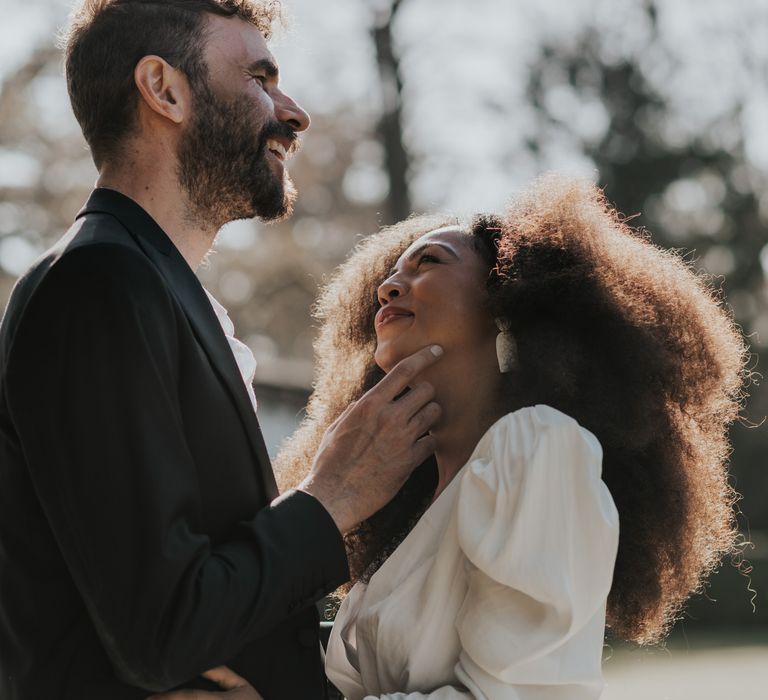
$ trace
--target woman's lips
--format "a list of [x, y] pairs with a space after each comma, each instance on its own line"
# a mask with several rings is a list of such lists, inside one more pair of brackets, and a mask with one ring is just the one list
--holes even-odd
[[387, 306], [382, 308], [377, 314], [375, 324], [377, 328], [381, 327], [389, 323], [407, 318], [412, 318], [414, 314], [404, 309], [391, 307]]

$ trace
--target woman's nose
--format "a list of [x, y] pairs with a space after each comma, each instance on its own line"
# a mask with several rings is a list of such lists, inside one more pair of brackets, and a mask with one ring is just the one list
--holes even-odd
[[382, 306], [388, 303], [394, 299], [406, 293], [406, 287], [401, 278], [397, 275], [392, 275], [380, 285], [377, 292], [379, 301]]

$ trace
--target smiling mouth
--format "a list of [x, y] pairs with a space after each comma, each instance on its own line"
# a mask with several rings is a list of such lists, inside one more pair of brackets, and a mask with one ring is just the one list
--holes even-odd
[[268, 139], [266, 143], [267, 148], [276, 158], [282, 162], [284, 161], [287, 155], [286, 148], [279, 142], [273, 139]]
[[376, 327], [381, 327], [395, 321], [411, 318], [413, 318], [414, 314], [407, 312], [398, 312], [394, 313], [390, 312], [381, 316], [377, 322]]

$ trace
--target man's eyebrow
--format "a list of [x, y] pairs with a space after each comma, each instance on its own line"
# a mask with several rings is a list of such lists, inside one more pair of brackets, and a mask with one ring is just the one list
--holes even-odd
[[268, 58], [264, 58], [253, 62], [248, 66], [248, 71], [254, 73], [262, 71], [270, 78], [277, 79], [279, 76], [279, 70], [277, 64], [272, 60]]

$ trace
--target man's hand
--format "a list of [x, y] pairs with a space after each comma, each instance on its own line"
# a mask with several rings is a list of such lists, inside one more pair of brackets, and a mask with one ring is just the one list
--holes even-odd
[[[330, 514], [341, 532], [346, 532], [378, 510], [391, 500], [415, 468], [435, 451], [434, 439], [426, 433], [440, 417], [440, 408], [433, 400], [434, 388], [426, 382], [411, 382], [443, 353], [439, 346], [431, 346], [403, 359], [379, 383], [346, 409], [328, 428], [322, 440], [310, 473], [298, 488], [317, 498]], [[410, 391], [401, 396], [408, 386]]]
[[217, 698], [229, 700], [263, 700], [262, 696], [244, 679], [225, 666], [220, 666], [203, 673], [203, 677], [218, 684], [224, 691], [184, 690], [172, 691], [168, 693], [157, 694], [150, 697], [146, 700], [213, 700]]

